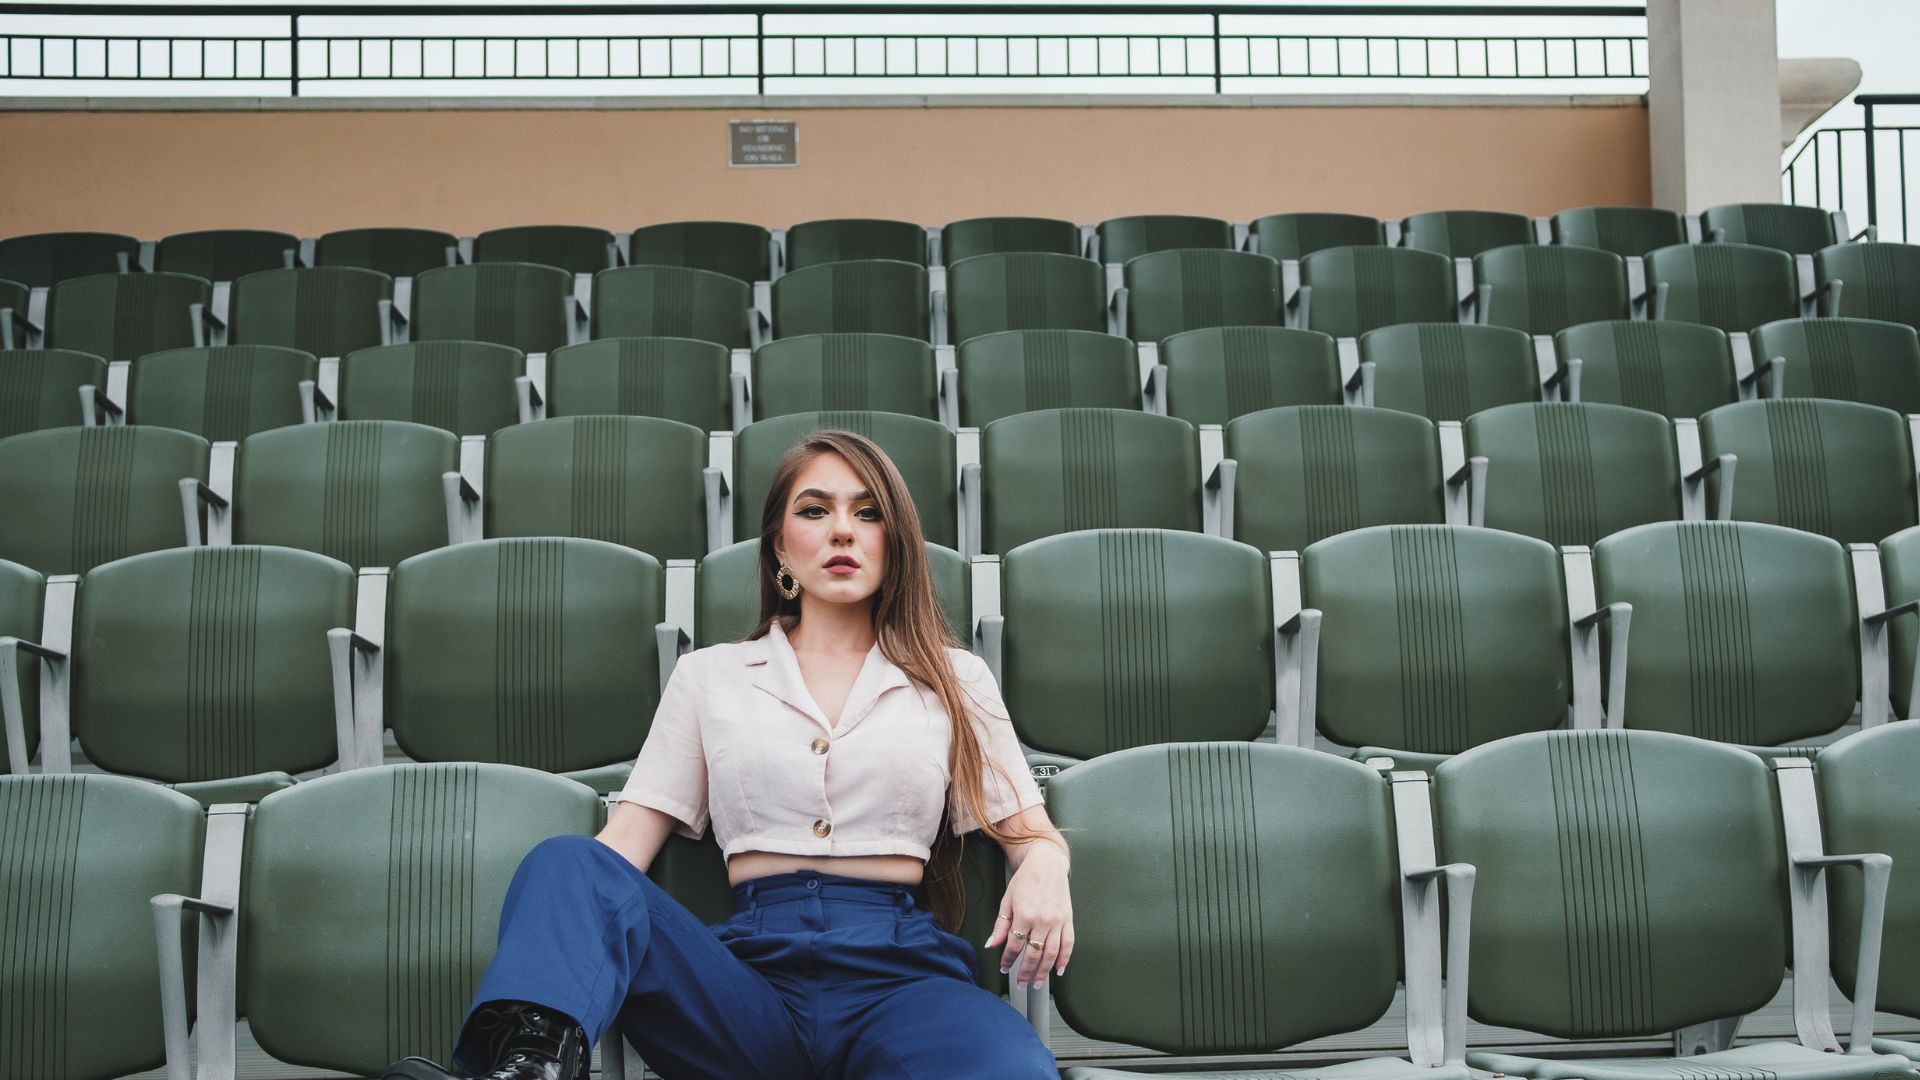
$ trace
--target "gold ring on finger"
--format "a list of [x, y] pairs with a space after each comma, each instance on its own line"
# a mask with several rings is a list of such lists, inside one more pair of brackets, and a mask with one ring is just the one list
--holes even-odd
[[1011, 932], [1010, 936], [1016, 940], [1026, 940], [1028, 936], [1026, 932], [1016, 930]]

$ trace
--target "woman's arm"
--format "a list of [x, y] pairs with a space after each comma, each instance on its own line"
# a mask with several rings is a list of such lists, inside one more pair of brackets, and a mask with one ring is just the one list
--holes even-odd
[[[1017, 967], [1016, 986], [1043, 982], [1049, 972], [1063, 974], [1073, 950], [1074, 934], [1068, 874], [1070, 861], [1065, 840], [1051, 822], [1043, 806], [1032, 806], [995, 824], [1003, 831], [1034, 836], [1031, 840], [1002, 844], [1012, 871], [993, 930], [984, 947], [1003, 946], [1002, 973]], [[1028, 949], [1028, 941], [1039, 945], [1039, 949]]]
[[612, 805], [607, 824], [595, 838], [617, 851], [643, 872], [648, 871], [652, 862], [677, 823], [673, 817], [660, 811], [631, 802], [617, 802]]

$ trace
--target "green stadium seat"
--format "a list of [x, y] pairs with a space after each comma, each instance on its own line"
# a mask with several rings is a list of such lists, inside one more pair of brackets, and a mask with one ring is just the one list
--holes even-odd
[[612, 232], [597, 227], [565, 225], [532, 225], [493, 229], [479, 233], [473, 241], [473, 260], [477, 263], [499, 262], [528, 263], [560, 268], [570, 274], [591, 274], [619, 264], [617, 246]]
[[416, 228], [362, 228], [328, 232], [317, 239], [315, 249], [316, 265], [322, 267], [352, 267], [376, 271], [395, 278], [415, 276], [427, 270], [457, 263], [458, 239], [450, 233]]
[[0, 238], [0, 278], [16, 281], [31, 288], [46, 288], [72, 278], [139, 270], [140, 240], [120, 234], [93, 232], [53, 232]]
[[704, 477], [708, 456], [708, 436], [704, 430], [666, 419], [625, 416], [584, 416], [549, 419], [504, 429], [487, 441], [484, 492], [484, 534], [489, 537], [572, 536], [612, 542], [646, 552], [658, 560], [702, 558], [715, 544], [718, 522], [710, 522]]
[[713, 342], [671, 337], [627, 337], [602, 339], [564, 347], [548, 356], [545, 408], [547, 416], [619, 415], [660, 417], [692, 425], [706, 431], [734, 431], [729, 349]]
[[[1477, 867], [1468, 1011], [1475, 1020], [1581, 1042], [1620, 1037], [1663, 1038], [1681, 1028], [1756, 1011], [1780, 990], [1789, 952], [1789, 925], [1800, 929], [1792, 954], [1822, 941], [1826, 924], [1788, 896], [1820, 888], [1822, 867], [1788, 860], [1767, 765], [1739, 749], [1656, 731], [1566, 731], [1533, 734], [1478, 748], [1440, 766], [1435, 777], [1439, 858]], [[1910, 1065], [1900, 1058], [1839, 1051], [1809, 1035], [1801, 1041], [1764, 1041], [1686, 1057], [1613, 1057], [1560, 1060], [1486, 1051], [1466, 1055], [1472, 1068], [1539, 1080], [1634, 1080], [1673, 1076], [1767, 1077], [1779, 1080], [1891, 1080]], [[1823, 984], [1816, 996], [1821, 1027], [1829, 1022]]]
[[1600, 320], [1628, 318], [1631, 314], [1626, 265], [1620, 256], [1599, 250], [1580, 247], [1524, 244], [1489, 249], [1473, 258], [1478, 320], [1484, 324], [1514, 328], [1536, 335], [1552, 335], [1573, 325]]
[[1279, 264], [1267, 256], [1227, 250], [1180, 249], [1155, 252], [1128, 260], [1123, 271], [1123, 290], [1115, 299], [1126, 335], [1139, 343], [1156, 343], [1181, 331], [1227, 326], [1277, 326], [1282, 322]]
[[894, 412], [934, 419], [938, 418], [936, 370], [932, 347], [923, 339], [872, 333], [828, 333], [783, 338], [760, 346], [751, 356], [754, 419], [821, 410]]
[[1360, 378], [1364, 403], [1419, 414], [1436, 421], [1463, 420], [1473, 413], [1500, 405], [1540, 400], [1541, 390], [1532, 339], [1522, 331], [1504, 327], [1448, 323], [1396, 324], [1371, 331], [1360, 337]]
[[1436, 253], [1403, 248], [1366, 246], [1329, 248], [1309, 254], [1301, 262], [1301, 287], [1294, 300], [1298, 313], [1293, 325], [1343, 338], [1355, 338], [1375, 328], [1409, 322], [1443, 322], [1457, 319], [1457, 299], [1454, 270], [1446, 257]]
[[6, 772], [25, 775], [39, 748], [40, 730], [38, 659], [32, 652], [6, 642], [9, 637], [22, 642], [38, 642], [42, 636], [45, 576], [27, 566], [0, 560], [0, 664], [11, 663], [15, 668], [14, 693], [4, 689], [4, 677], [0, 677], [0, 713], [4, 713], [5, 759]]
[[1920, 336], [1908, 325], [1863, 318], [1829, 317], [1778, 321], [1755, 328], [1750, 336], [1754, 353], [1777, 365], [1779, 386], [1769, 388], [1771, 397], [1822, 397], [1876, 405], [1904, 413], [1920, 413]]
[[1810, 255], [1847, 238], [1836, 235], [1833, 217], [1828, 211], [1816, 207], [1755, 203], [1723, 205], [1711, 208], [1701, 214], [1702, 232], [1711, 243], [1724, 242], [1767, 247], [1793, 255]]
[[1464, 423], [1465, 454], [1487, 460], [1484, 505], [1484, 525], [1542, 539], [1557, 546], [1588, 545], [1622, 529], [1650, 522], [1680, 520], [1683, 514], [1682, 481], [1672, 426], [1658, 414], [1622, 406], [1585, 403], [1521, 403], [1494, 407], [1471, 415]]
[[1076, 330], [1101, 332], [1107, 329], [1105, 272], [1098, 263], [1070, 254], [1022, 252], [979, 255], [948, 262], [945, 297], [948, 319], [948, 339], [959, 344], [979, 335], [1012, 330]]
[[1223, 424], [1251, 412], [1292, 405], [1340, 404], [1344, 399], [1335, 339], [1318, 332], [1271, 326], [1231, 326], [1185, 331], [1163, 339], [1147, 396], [1168, 415], [1196, 424]]
[[[460, 444], [453, 434], [440, 428], [393, 420], [347, 420], [283, 428], [251, 436], [239, 447], [233, 482], [231, 536], [237, 543], [279, 545], [320, 553], [353, 567], [392, 566], [413, 555], [448, 543], [448, 526], [441, 476], [459, 467]], [[210, 521], [209, 535], [218, 535]]]
[[963, 554], [1005, 554], [1021, 544], [1058, 533], [1089, 529], [1139, 528], [1200, 531], [1203, 521], [1199, 444], [1195, 428], [1184, 420], [1119, 409], [1057, 409], [1019, 413], [996, 420], [980, 432], [980, 464], [963, 467], [962, 497], [969, 535]]
[[206, 480], [209, 450], [207, 441], [193, 434], [158, 427], [118, 426], [61, 428], [15, 435], [0, 441], [0, 503], [11, 510], [0, 517], [0, 559], [21, 563], [47, 574], [85, 573], [100, 564], [135, 554], [187, 544], [180, 494], [181, 479]]
[[848, 430], [872, 439], [893, 461], [905, 480], [927, 541], [947, 547], [959, 548], [956, 488], [958, 470], [954, 432], [936, 421], [896, 413], [837, 411], [789, 414], [749, 424], [735, 437], [734, 472], [729, 496], [734, 539], [758, 536], [762, 512], [779, 459], [809, 433], [820, 428]]
[[0, 892], [9, 929], [0, 980], [0, 1072], [9, 1077], [59, 1077], [65, 1080], [107, 1080], [158, 1068], [165, 1060], [158, 958], [152, 944], [152, 895], [195, 891], [200, 881], [203, 820], [200, 805], [178, 793], [127, 778], [97, 775], [0, 776]]
[[[1885, 605], [1890, 610], [1920, 599], [1920, 527], [1900, 531], [1880, 541], [1878, 550], [1884, 582]], [[1920, 631], [1912, 618], [1890, 618], [1887, 623], [1890, 631], [1887, 637], [1892, 703], [1900, 719], [1920, 719], [1920, 708], [1915, 707], [1913, 695], [1916, 650], [1920, 650]]]
[[486, 435], [525, 418], [516, 398], [516, 381], [524, 371], [525, 359], [517, 348], [480, 341], [434, 340], [356, 350], [342, 359], [338, 375], [337, 412], [342, 420], [405, 420], [443, 428], [459, 435]]
[[1096, 256], [1098, 261], [1110, 265], [1123, 265], [1139, 255], [1182, 249], [1214, 249], [1229, 250], [1234, 247], [1233, 227], [1227, 222], [1216, 218], [1181, 215], [1139, 215], [1105, 220], [1098, 225], [1096, 232]]
[[1890, 243], [1843, 243], [1822, 249], [1814, 256], [1816, 284], [1819, 290], [1821, 314], [1898, 322], [1911, 328], [1920, 327], [1920, 246]]
[[205, 345], [206, 341], [204, 314], [212, 298], [211, 285], [205, 279], [177, 273], [125, 274], [116, 273], [66, 279], [52, 288], [47, 301], [46, 346], [92, 353], [108, 361], [129, 361], [145, 353], [162, 349]]
[[296, 266], [300, 238], [284, 232], [246, 229], [216, 229], [168, 235], [157, 243], [154, 267], [157, 271], [192, 275], [214, 282], [229, 282], [254, 272]]
[[30, 318], [32, 307], [32, 291], [28, 286], [15, 281], [0, 279], [0, 350], [26, 349], [39, 331]]
[[924, 268], [928, 262], [928, 232], [924, 226], [908, 222], [880, 219], [844, 218], [808, 221], [786, 228], [784, 240], [785, 268], [788, 272], [825, 264], [850, 261], [883, 260], [911, 263]]
[[129, 366], [127, 417], [130, 423], [188, 431], [212, 442], [241, 440], [257, 432], [314, 420], [310, 384], [317, 374], [315, 357], [300, 350], [267, 345], [232, 345], [212, 348], [170, 349], [144, 355]]
[[1578, 400], [1589, 403], [1621, 405], [1656, 412], [1671, 418], [1696, 418], [1709, 410], [1740, 400], [1741, 387], [1727, 333], [1717, 328], [1693, 323], [1611, 320], [1570, 327], [1554, 336], [1560, 376], [1567, 386], [1578, 386]]
[[1386, 242], [1384, 224], [1371, 216], [1342, 213], [1305, 212], [1275, 214], [1259, 218], [1251, 223], [1250, 232], [1253, 242], [1247, 249], [1280, 260], [1299, 260], [1314, 252], [1330, 247], [1382, 245]]
[[1783, 525], [1827, 536], [1844, 543], [1872, 543], [1915, 524], [1915, 468], [1906, 422], [1900, 414], [1871, 405], [1809, 398], [1749, 401], [1714, 409], [1700, 417], [1700, 432], [1705, 459], [1731, 453], [1738, 459], [1740, 476], [1732, 502], [1734, 519]]
[[1413, 214], [1401, 220], [1402, 245], [1408, 248], [1435, 252], [1454, 259], [1471, 259], [1485, 251], [1502, 246], [1532, 244], [1536, 242], [1533, 220], [1525, 215], [1498, 211], [1445, 210]]
[[[692, 644], [696, 648], [743, 640], [758, 625], [762, 603], [763, 579], [770, 580], [759, 565], [760, 540], [757, 535], [711, 552], [700, 563], [695, 572], [695, 610]], [[941, 607], [956, 641], [970, 648], [973, 638], [971, 598], [968, 565], [956, 550], [928, 542], [925, 549]]]
[[343, 267], [270, 270], [247, 275], [233, 282], [229, 304], [227, 341], [232, 344], [273, 345], [302, 350], [316, 356], [339, 357], [356, 349], [386, 344], [394, 340], [393, 281], [387, 275], [374, 271]]
[[1026, 217], [983, 217], [952, 222], [942, 228], [939, 233], [943, 261], [947, 266], [978, 255], [1020, 253], [1045, 253], [1077, 256], [1082, 254], [1082, 237], [1080, 226], [1072, 222], [1055, 219]]
[[[1384, 779], [1363, 765], [1296, 748], [1215, 743], [1144, 747], [1116, 753], [1067, 771], [1048, 786], [1049, 813], [1074, 837], [1076, 942], [1069, 976], [1050, 982], [1061, 1019], [1080, 1034], [1184, 1056], [1268, 1052], [1331, 1034], [1359, 1031], [1383, 1019], [1402, 980], [1407, 984], [1407, 1059], [1380, 1057], [1331, 1065], [1187, 1073], [1224, 1080], [1464, 1080], [1465, 976], [1473, 867], [1434, 867], [1425, 777]], [[1073, 1065], [1062, 1072], [1066, 1080], [1111, 1080], [1167, 1074]], [[1442, 991], [1441, 880], [1452, 907], [1446, 940], [1454, 975]]]
[[628, 262], [632, 265], [652, 265], [684, 267], [721, 273], [750, 284], [771, 279], [771, 234], [762, 226], [733, 222], [696, 221], [657, 224], [636, 229], [630, 234]]
[[108, 366], [97, 356], [77, 351], [56, 349], [0, 349], [0, 437], [57, 427], [78, 426], [84, 421], [80, 394], [83, 387], [104, 387]]
[[749, 347], [753, 300], [751, 285], [719, 272], [661, 265], [638, 265], [600, 271], [593, 279], [592, 328], [595, 339], [626, 337], [673, 337], [711, 341], [732, 350]]
[[923, 266], [899, 260], [869, 259], [818, 264], [784, 274], [772, 284], [773, 333], [777, 337], [824, 333], [885, 333], [930, 340], [930, 304], [927, 273]]
[[1648, 253], [1647, 278], [1653, 296], [1652, 318], [1707, 324], [1731, 333], [1744, 333], [1758, 324], [1801, 315], [1799, 279], [1792, 256], [1772, 248], [1736, 243], [1668, 246]]
[[571, 342], [578, 309], [572, 274], [556, 267], [516, 262], [497, 262], [439, 268], [421, 273], [414, 280], [411, 335], [415, 341], [458, 340], [491, 342], [529, 352], [548, 352]]
[[1551, 221], [1554, 244], [1603, 249], [1623, 257], [1641, 257], [1660, 247], [1685, 243], [1687, 239], [1685, 226], [1681, 216], [1673, 211], [1651, 207], [1616, 206], [1569, 209], [1553, 215]]
[[1069, 330], [1027, 330], [983, 335], [965, 340], [956, 351], [956, 370], [942, 375], [948, 384], [942, 389], [949, 407], [956, 405], [955, 426], [982, 427], [1002, 417], [1031, 410], [1077, 407], [1139, 409], [1141, 404], [1141, 387], [1134, 344], [1125, 338], [1094, 332]]
[[1222, 506], [1223, 534], [1264, 552], [1299, 551], [1326, 537], [1367, 526], [1387, 524], [1440, 524], [1447, 520], [1439, 438], [1434, 424], [1421, 416], [1392, 410], [1352, 408], [1338, 405], [1306, 405], [1249, 412], [1226, 423], [1223, 454], [1234, 464], [1231, 506]]

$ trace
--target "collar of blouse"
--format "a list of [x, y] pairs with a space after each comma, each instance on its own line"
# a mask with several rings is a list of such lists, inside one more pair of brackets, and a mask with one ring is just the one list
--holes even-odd
[[885, 658], [877, 644], [870, 648], [850, 690], [837, 725], [829, 721], [807, 688], [795, 654], [780, 622], [776, 620], [767, 634], [748, 645], [743, 661], [755, 686], [811, 718], [831, 734], [843, 733], [863, 719], [886, 690], [913, 685], [905, 673]]

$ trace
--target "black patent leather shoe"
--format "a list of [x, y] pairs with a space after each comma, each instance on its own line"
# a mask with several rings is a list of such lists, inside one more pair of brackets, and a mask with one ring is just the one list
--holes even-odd
[[426, 1059], [412, 1056], [388, 1067], [382, 1080], [588, 1080], [591, 1047], [581, 1026], [568, 1016], [545, 1007], [524, 1002], [502, 1001], [484, 1003], [477, 1008], [468, 1025], [484, 1042], [484, 1058], [492, 1062], [489, 1071], [477, 1074], [452, 1071]]

